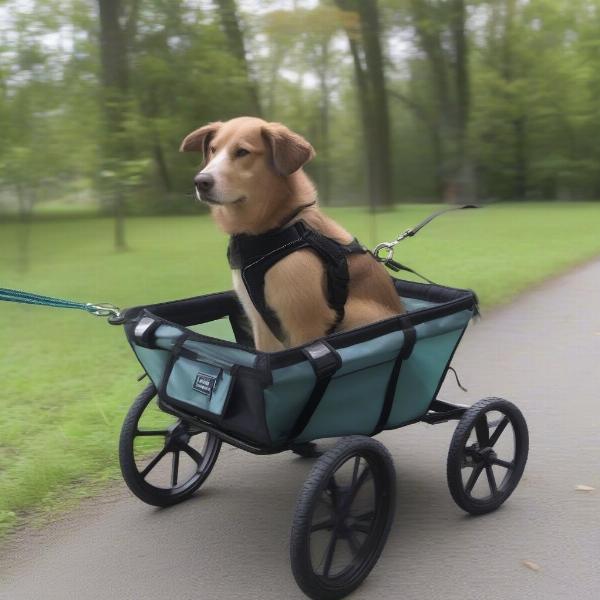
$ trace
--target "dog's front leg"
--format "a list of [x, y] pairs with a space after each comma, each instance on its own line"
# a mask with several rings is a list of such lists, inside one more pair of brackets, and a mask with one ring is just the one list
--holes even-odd
[[263, 352], [273, 352], [283, 350], [285, 347], [272, 333], [261, 318], [259, 316], [255, 327], [255, 322], [253, 319], [253, 335], [256, 349], [257, 349]]
[[272, 352], [284, 349], [284, 345], [274, 336], [254, 306], [242, 280], [239, 270], [234, 270], [232, 273], [233, 284], [234, 288], [243, 308], [251, 323], [254, 342], [256, 349], [265, 352]]
[[324, 269], [320, 259], [311, 250], [299, 250], [288, 256], [273, 266], [267, 273], [265, 279], [265, 295], [267, 303], [275, 312], [286, 333], [289, 346], [294, 347], [324, 336], [330, 327], [335, 322], [336, 314], [329, 306], [325, 295], [324, 280]]

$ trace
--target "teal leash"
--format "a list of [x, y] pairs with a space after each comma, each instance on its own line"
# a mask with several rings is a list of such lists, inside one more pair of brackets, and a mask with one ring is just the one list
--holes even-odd
[[120, 316], [120, 309], [112, 304], [106, 303], [85, 303], [36, 294], [14, 289], [0, 288], [0, 301], [2, 301], [45, 306], [57, 308], [79, 309], [96, 316], [116, 317]]

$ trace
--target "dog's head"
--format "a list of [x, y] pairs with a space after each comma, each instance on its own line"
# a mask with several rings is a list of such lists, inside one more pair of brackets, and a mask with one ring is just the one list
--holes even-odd
[[289, 193], [288, 179], [314, 156], [314, 150], [306, 140], [280, 123], [269, 123], [258, 118], [242, 117], [225, 122], [210, 123], [188, 134], [183, 141], [180, 148], [182, 152], [194, 151], [203, 152], [204, 160], [201, 169], [194, 178], [197, 198], [215, 207], [243, 207], [247, 210], [259, 209], [274, 198], [285, 198]]

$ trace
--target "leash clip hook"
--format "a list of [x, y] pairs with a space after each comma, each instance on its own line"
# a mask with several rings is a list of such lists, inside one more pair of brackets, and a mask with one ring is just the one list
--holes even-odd
[[108, 303], [99, 303], [95, 304], [91, 303], [86, 303], [85, 307], [87, 311], [91, 314], [96, 316], [109, 317], [120, 317], [120, 309], [112, 304]]
[[413, 235], [413, 229], [408, 229], [400, 234], [394, 241], [390, 242], [384, 242], [377, 245], [373, 250], [373, 254], [378, 261], [383, 263], [387, 263], [393, 259], [394, 247], [401, 241], [407, 237]]

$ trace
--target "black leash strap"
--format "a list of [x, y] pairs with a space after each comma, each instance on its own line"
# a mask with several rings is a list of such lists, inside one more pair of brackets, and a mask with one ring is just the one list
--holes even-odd
[[[390, 242], [382, 242], [376, 246], [372, 253], [379, 262], [387, 263], [393, 260], [393, 249], [399, 242], [408, 237], [412, 237], [435, 218], [450, 211], [475, 208], [479, 208], [479, 205], [468, 204], [467, 205], [455, 206], [443, 209], [432, 214], [415, 226], [406, 230], [402, 233], [394, 240]], [[393, 270], [399, 270], [392, 267]]]
[[433, 281], [421, 274], [409, 267], [391, 259], [387, 260], [384, 265], [394, 272], [405, 271], [411, 273], [419, 277], [425, 281], [431, 284], [436, 285]]
[[397, 272], [401, 270], [411, 273], [417, 276], [431, 284], [434, 284], [434, 282], [412, 269], [398, 262], [393, 260], [394, 248], [399, 242], [408, 237], [412, 237], [435, 218], [450, 211], [476, 208], [480, 208], [478, 205], [470, 204], [450, 207], [440, 210], [432, 214], [415, 226], [406, 230], [391, 242], [382, 242], [375, 247], [372, 253], [376, 260], [383, 263], [387, 267], [393, 271]]
[[432, 214], [418, 224], [412, 228], [406, 231], [404, 235], [407, 237], [412, 237], [425, 226], [429, 223], [434, 219], [441, 215], [451, 211], [457, 210], [468, 209], [481, 208], [477, 205], [471, 204], [465, 204], [467, 205], [455, 206], [443, 209]]

